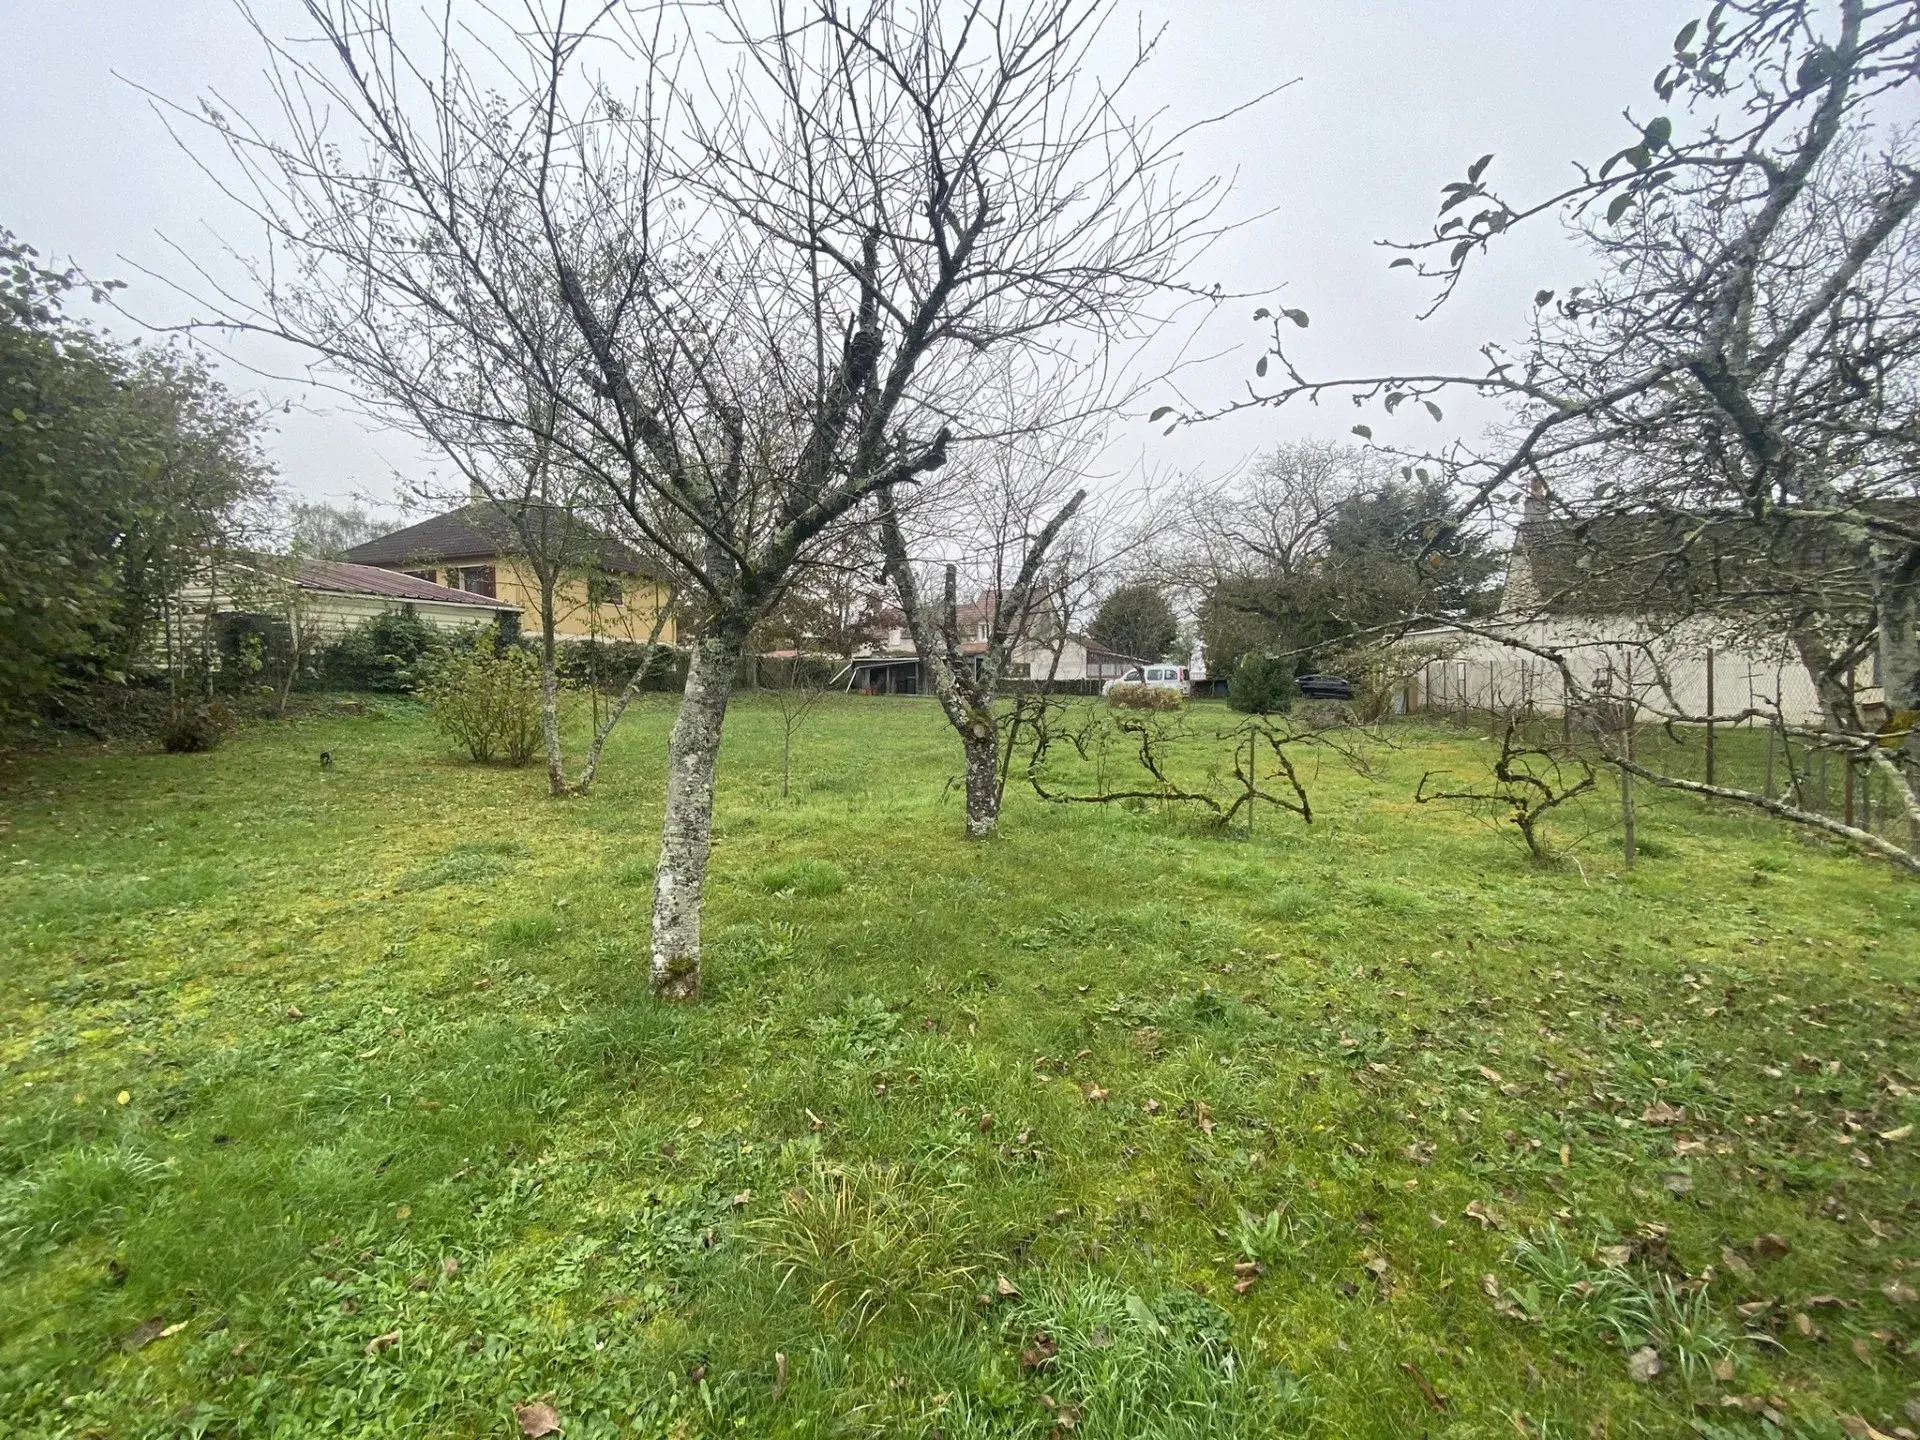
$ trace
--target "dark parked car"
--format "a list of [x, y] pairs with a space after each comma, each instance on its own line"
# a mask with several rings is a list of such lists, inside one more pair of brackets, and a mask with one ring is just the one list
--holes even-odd
[[1350, 682], [1344, 678], [1320, 675], [1308, 675], [1299, 678], [1298, 685], [1301, 696], [1305, 699], [1351, 701], [1353, 694]]

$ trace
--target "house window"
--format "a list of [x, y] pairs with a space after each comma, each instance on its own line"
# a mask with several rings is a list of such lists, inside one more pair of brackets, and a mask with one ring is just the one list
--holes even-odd
[[491, 566], [470, 566], [459, 570], [460, 588], [469, 593], [477, 594], [489, 598], [496, 598], [495, 568]]
[[437, 583], [437, 572], [432, 569], [405, 571], [410, 577], [419, 579], [429, 583]]

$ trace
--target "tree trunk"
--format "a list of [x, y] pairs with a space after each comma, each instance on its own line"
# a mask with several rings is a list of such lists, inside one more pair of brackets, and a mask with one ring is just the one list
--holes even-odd
[[697, 1000], [700, 988], [700, 915], [709, 851], [715, 775], [725, 714], [744, 645], [744, 635], [724, 631], [700, 638], [692, 648], [684, 695], [670, 741], [663, 833], [654, 883], [650, 981], [654, 994], [668, 1000]]
[[1920, 724], [1913, 720], [1920, 708], [1920, 547], [1877, 539], [1872, 549], [1876, 607], [1880, 623], [1878, 636], [1881, 683], [1889, 716], [1905, 716], [1908, 732], [1905, 738], [1905, 784], [1900, 795], [1909, 820], [1910, 844], [1920, 848]]
[[568, 794], [561, 748], [558, 708], [557, 654], [556, 650], [554, 586], [551, 580], [543, 580], [541, 588], [541, 711], [550, 793], [555, 799]]
[[997, 727], [990, 712], [975, 711], [960, 730], [965, 762], [966, 814], [966, 832], [969, 839], [990, 839], [996, 830], [1001, 798], [999, 780]]

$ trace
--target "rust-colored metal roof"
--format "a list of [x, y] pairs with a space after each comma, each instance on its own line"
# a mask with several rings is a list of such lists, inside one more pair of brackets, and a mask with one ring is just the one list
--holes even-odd
[[303, 589], [365, 594], [409, 600], [464, 605], [496, 611], [520, 611], [520, 606], [494, 598], [436, 584], [407, 574], [366, 565], [314, 559], [303, 559], [298, 562], [297, 583]]

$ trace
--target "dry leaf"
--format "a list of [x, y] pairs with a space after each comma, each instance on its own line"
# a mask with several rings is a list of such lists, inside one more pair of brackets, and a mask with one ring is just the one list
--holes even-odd
[[1791, 1243], [1781, 1235], [1770, 1233], [1757, 1235], [1752, 1247], [1756, 1255], [1761, 1259], [1772, 1260], [1782, 1258], [1791, 1253]]
[[1503, 1078], [1500, 1072], [1484, 1065], [1478, 1066], [1478, 1072], [1483, 1078], [1496, 1085], [1501, 1083]]
[[1643, 1124], [1658, 1126], [1668, 1126], [1684, 1122], [1686, 1118], [1686, 1111], [1684, 1107], [1675, 1107], [1664, 1101], [1658, 1101], [1644, 1109], [1641, 1118]]
[[1194, 1108], [1195, 1123], [1204, 1133], [1210, 1136], [1214, 1129], [1214, 1122], [1211, 1116], [1210, 1107], [1203, 1101], [1196, 1101]]
[[1715, 1361], [1712, 1367], [1712, 1372], [1716, 1380], [1725, 1383], [1730, 1382], [1734, 1379], [1736, 1370], [1735, 1364], [1732, 1358], [1728, 1356], [1723, 1356]]
[[1628, 1245], [1599, 1246], [1595, 1252], [1597, 1261], [1603, 1268], [1616, 1269], [1624, 1268], [1631, 1260], [1632, 1248]]
[[1150, 1098], [1144, 1102], [1144, 1110], [1149, 1116], [1158, 1114], [1162, 1108], [1162, 1102], [1157, 1099]]
[[1449, 1405], [1448, 1397], [1438, 1391], [1416, 1365], [1411, 1362], [1402, 1362], [1400, 1368], [1413, 1380], [1430, 1409], [1443, 1410]]
[[518, 1405], [513, 1406], [514, 1416], [522, 1436], [529, 1440], [537, 1440], [541, 1437], [561, 1433], [562, 1428], [559, 1415], [553, 1406], [543, 1401], [536, 1401], [524, 1406]]
[[784, 1391], [788, 1380], [789, 1364], [787, 1355], [783, 1352], [775, 1352], [775, 1383], [773, 1391], [774, 1398], [778, 1399]]
[[1462, 1213], [1468, 1218], [1472, 1218], [1479, 1222], [1486, 1229], [1497, 1229], [1502, 1227], [1503, 1219], [1497, 1210], [1481, 1201], [1475, 1200], [1466, 1206]]
[[1249, 1292], [1257, 1282], [1258, 1276], [1249, 1275], [1234, 1281], [1232, 1288], [1235, 1295], [1242, 1296]]
[[995, 1292], [1001, 1299], [1017, 1300], [1021, 1298], [1021, 1293], [1018, 1289], [1003, 1273], [996, 1277]]
[[1721, 1260], [1728, 1270], [1742, 1277], [1751, 1277], [1753, 1273], [1752, 1268], [1738, 1252], [1727, 1246], [1721, 1246]]
[[1914, 1125], [1910, 1123], [1880, 1133], [1879, 1139], [1889, 1142], [1896, 1142], [1908, 1139], [1914, 1132]]
[[1032, 1344], [1022, 1350], [1021, 1363], [1024, 1370], [1039, 1370], [1052, 1368], [1058, 1353], [1058, 1344], [1047, 1332], [1041, 1331], [1034, 1335]]
[[160, 1336], [166, 1328], [166, 1323], [161, 1317], [152, 1317], [142, 1322], [131, 1330], [122, 1340], [122, 1350], [129, 1352], [136, 1351]]
[[1877, 1429], [1859, 1416], [1844, 1415], [1837, 1418], [1841, 1428], [1852, 1440], [1893, 1440], [1893, 1437]]
[[1670, 1193], [1677, 1196], [1689, 1194], [1693, 1188], [1693, 1180], [1689, 1174], [1679, 1171], [1669, 1171], [1662, 1174], [1662, 1186]]
[[1110, 1091], [1100, 1086], [1096, 1083], [1091, 1083], [1086, 1087], [1085, 1098], [1090, 1103], [1100, 1103], [1110, 1099]]
[[370, 1357], [377, 1355], [398, 1344], [401, 1339], [401, 1333], [398, 1329], [373, 1337], [365, 1347], [365, 1354]]
[[977, 1123], [978, 1133], [985, 1134], [990, 1132], [994, 1125], [995, 1117], [992, 1112], [983, 1112]]
[[1636, 1383], [1649, 1383], [1660, 1374], [1662, 1367], [1658, 1352], [1648, 1345], [1636, 1351], [1627, 1358], [1627, 1378]]
[[1911, 1304], [1920, 1299], [1920, 1295], [1911, 1284], [1897, 1280], [1889, 1282], [1882, 1287], [1882, 1292], [1891, 1302], [1901, 1305]]

